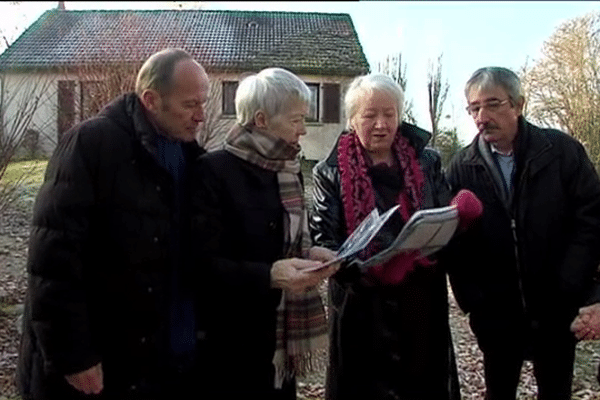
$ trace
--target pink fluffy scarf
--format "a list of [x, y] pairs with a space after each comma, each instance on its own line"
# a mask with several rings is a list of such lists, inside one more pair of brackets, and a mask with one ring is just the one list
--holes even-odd
[[[341, 135], [338, 146], [338, 161], [341, 179], [341, 191], [346, 223], [348, 236], [376, 206], [374, 189], [368, 173], [368, 166], [365, 152], [355, 132], [348, 132]], [[404, 223], [417, 210], [421, 208], [424, 177], [417, 159], [415, 150], [398, 129], [392, 147], [392, 151], [403, 174], [404, 180], [404, 185], [398, 196], [397, 202]], [[365, 275], [376, 283], [386, 285], [398, 285], [404, 277], [418, 265], [429, 266], [433, 263], [425, 258], [417, 259], [415, 253], [399, 254], [384, 264], [371, 267]], [[365, 255], [373, 254], [377, 250], [369, 245]]]

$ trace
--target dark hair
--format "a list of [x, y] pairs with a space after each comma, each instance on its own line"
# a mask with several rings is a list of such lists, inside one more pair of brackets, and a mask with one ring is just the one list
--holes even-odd
[[511, 100], [512, 104], [516, 104], [520, 99], [524, 99], [524, 93], [518, 76], [512, 71], [506, 68], [500, 67], [484, 67], [475, 71], [465, 85], [465, 96], [468, 97], [470, 91], [474, 88], [490, 88], [499, 86], [504, 88]]

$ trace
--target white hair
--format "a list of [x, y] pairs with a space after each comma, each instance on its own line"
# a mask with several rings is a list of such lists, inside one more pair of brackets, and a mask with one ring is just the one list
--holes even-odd
[[387, 75], [379, 73], [373, 73], [368, 75], [358, 77], [353, 80], [346, 93], [344, 102], [347, 121], [346, 124], [346, 129], [351, 129], [351, 121], [357, 112], [359, 108], [363, 95], [375, 91], [380, 91], [388, 94], [396, 101], [398, 120], [400, 126], [403, 117], [404, 107], [404, 93], [400, 85]]
[[268, 117], [272, 117], [281, 114], [285, 108], [289, 106], [291, 101], [296, 100], [309, 104], [311, 96], [310, 90], [306, 84], [294, 74], [282, 68], [267, 68], [254, 75], [249, 76], [241, 81], [236, 91], [235, 102], [237, 118], [238, 123], [243, 126], [248, 126], [254, 122], [255, 113], [260, 110], [266, 113]]

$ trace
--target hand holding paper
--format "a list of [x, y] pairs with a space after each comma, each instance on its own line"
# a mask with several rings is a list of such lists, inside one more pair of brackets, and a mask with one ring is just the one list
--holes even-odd
[[380, 216], [376, 207], [372, 211], [346, 240], [339, 249], [335, 258], [325, 263], [321, 266], [317, 268], [312, 268], [304, 271], [308, 271], [326, 267], [335, 263], [341, 262], [363, 250], [378, 232], [385, 223], [398, 208], [400, 206], [396, 205]]
[[[464, 230], [471, 226], [474, 221], [480, 217], [483, 211], [483, 206], [481, 202], [473, 192], [463, 189], [452, 199], [450, 206], [420, 210], [414, 213], [391, 244], [366, 260], [356, 262], [362, 268], [366, 268], [383, 263], [399, 253], [417, 252], [420, 257], [425, 257], [439, 250], [448, 243], [455, 233], [457, 229]], [[367, 246], [380, 231], [383, 226], [399, 206], [395, 206], [380, 216], [376, 207], [346, 240], [339, 249], [336, 258], [324, 264], [320, 268], [345, 260], [357, 254]]]

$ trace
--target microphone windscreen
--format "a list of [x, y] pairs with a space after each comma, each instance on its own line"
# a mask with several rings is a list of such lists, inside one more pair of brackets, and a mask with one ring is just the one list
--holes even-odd
[[465, 189], [461, 189], [451, 201], [450, 204], [456, 206], [457, 208], [460, 220], [460, 227], [466, 228], [475, 220], [481, 216], [483, 212], [483, 205], [481, 201], [472, 191]]

